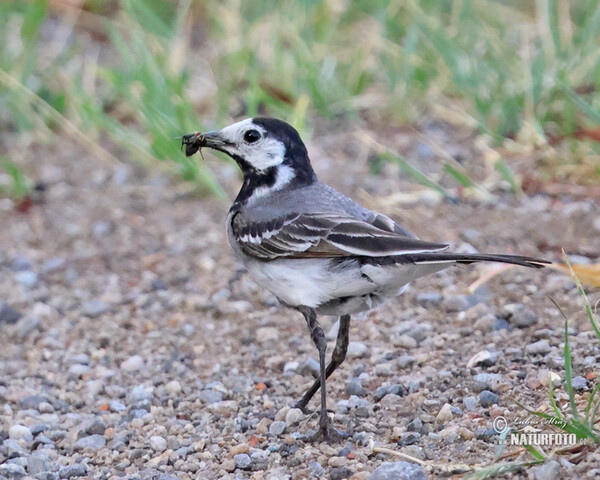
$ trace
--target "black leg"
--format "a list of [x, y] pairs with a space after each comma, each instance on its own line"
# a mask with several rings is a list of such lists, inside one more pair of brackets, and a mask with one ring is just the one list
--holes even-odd
[[[329, 378], [338, 367], [342, 364], [345, 359], [349, 342], [350, 315], [342, 315], [339, 320], [339, 328], [335, 348], [333, 352], [331, 360], [326, 370], [326, 378]], [[303, 396], [296, 404], [295, 407], [305, 410], [308, 403], [321, 386], [321, 378], [319, 376]]]
[[321, 327], [317, 321], [316, 312], [311, 308], [305, 307], [297, 308], [304, 316], [308, 326], [313, 342], [319, 351], [321, 399], [321, 406], [319, 424], [319, 429], [315, 435], [309, 439], [310, 441], [322, 438], [331, 439], [335, 437], [343, 437], [343, 435], [333, 429], [328, 415], [326, 401], [326, 379], [327, 377], [325, 365], [326, 353], [326, 341], [324, 333]]

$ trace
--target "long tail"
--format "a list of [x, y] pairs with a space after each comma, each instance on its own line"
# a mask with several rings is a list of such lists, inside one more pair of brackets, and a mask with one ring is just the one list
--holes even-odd
[[408, 255], [403, 255], [402, 260], [410, 263], [421, 264], [430, 264], [451, 263], [468, 264], [481, 261], [488, 262], [496, 262], [512, 264], [534, 268], [542, 268], [546, 265], [553, 262], [524, 256], [497, 254], [470, 254], [448, 253], [441, 252], [439, 253], [434, 252], [432, 253], [424, 253]]

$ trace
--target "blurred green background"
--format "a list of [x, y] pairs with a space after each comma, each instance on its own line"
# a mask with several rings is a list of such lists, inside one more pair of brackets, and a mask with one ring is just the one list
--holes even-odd
[[[461, 1], [307, 0], [303, 1], [181, 0], [38, 0], [0, 2], [0, 145], [4, 195], [24, 196], [32, 184], [20, 163], [18, 150], [34, 141], [48, 148], [67, 136], [97, 155], [126, 157], [153, 168], [171, 169], [202, 191], [222, 195], [221, 187], [201, 160], [184, 158], [175, 137], [207, 127], [219, 127], [233, 119], [260, 114], [284, 118], [309, 137], [316, 122], [332, 130], [384, 132], [420, 123], [422, 118], [435, 118], [471, 133], [484, 144], [489, 158], [514, 192], [521, 192], [524, 178], [583, 187], [600, 183], [600, 9], [599, 0], [553, 1]], [[389, 152], [380, 159], [399, 162], [417, 181], [437, 187], [418, 167]], [[445, 169], [461, 187], [472, 188], [469, 173], [449, 161]]]

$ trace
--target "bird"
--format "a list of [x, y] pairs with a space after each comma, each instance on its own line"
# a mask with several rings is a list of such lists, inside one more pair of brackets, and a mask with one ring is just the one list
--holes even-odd
[[[320, 388], [320, 407], [318, 427], [308, 440], [333, 440], [343, 438], [345, 434], [334, 428], [327, 409], [326, 380], [345, 360], [348, 347], [351, 316], [373, 309], [387, 300], [401, 294], [411, 281], [442, 270], [452, 265], [479, 262], [500, 262], [528, 267], [539, 268], [550, 262], [525, 256], [496, 254], [450, 253], [447, 244], [420, 240], [386, 215], [367, 209], [318, 179], [310, 160], [307, 149], [296, 129], [286, 122], [275, 118], [257, 117], [242, 120], [218, 130], [205, 133], [196, 132], [182, 136], [182, 147], [188, 157], [205, 147], [225, 153], [237, 163], [243, 173], [243, 183], [228, 213], [227, 220], [227, 237], [233, 251], [256, 283], [272, 293], [282, 305], [300, 312], [305, 320], [319, 356], [319, 374], [312, 385], [294, 406], [306, 413], [308, 403]], [[326, 339], [317, 315], [339, 316], [339, 328], [331, 359], [326, 366]]]

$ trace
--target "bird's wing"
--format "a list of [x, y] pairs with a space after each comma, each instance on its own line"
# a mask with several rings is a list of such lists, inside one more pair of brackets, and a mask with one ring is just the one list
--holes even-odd
[[430, 252], [438, 252], [447, 248], [447, 244], [439, 244], [421, 241], [401, 233], [381, 228], [376, 224], [379, 217], [375, 217], [373, 223], [361, 220], [347, 214], [320, 213], [302, 214], [295, 213], [263, 222], [250, 222], [244, 215], [234, 215], [231, 221], [232, 233], [245, 254], [261, 260], [270, 260], [283, 257], [292, 258], [338, 257], [351, 256], [381, 257]]

